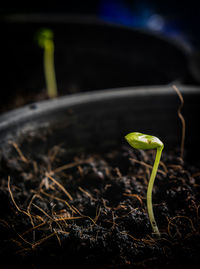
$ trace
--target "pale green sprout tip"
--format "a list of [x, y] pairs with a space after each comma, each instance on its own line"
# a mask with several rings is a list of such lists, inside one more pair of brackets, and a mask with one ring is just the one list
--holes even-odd
[[147, 191], [147, 209], [149, 217], [153, 232], [155, 235], [160, 236], [160, 233], [155, 220], [153, 211], [152, 202], [152, 191], [154, 183], [158, 168], [162, 152], [164, 146], [161, 140], [158, 138], [154, 136], [144, 134], [137, 132], [132, 132], [125, 136], [125, 138], [127, 141], [133, 148], [145, 150], [150, 149], [156, 149], [157, 151], [156, 156], [153, 167], [148, 186]]
[[44, 69], [46, 84], [48, 95], [51, 98], [53, 98], [57, 96], [57, 87], [55, 71], [54, 64], [54, 44], [53, 40], [54, 36], [53, 32], [49, 29], [42, 29], [37, 33], [37, 37], [38, 45], [42, 48], [44, 49]]
[[37, 38], [38, 44], [40, 47], [45, 48], [45, 47], [47, 44], [52, 42], [54, 37], [53, 31], [49, 29], [41, 29], [37, 34]]

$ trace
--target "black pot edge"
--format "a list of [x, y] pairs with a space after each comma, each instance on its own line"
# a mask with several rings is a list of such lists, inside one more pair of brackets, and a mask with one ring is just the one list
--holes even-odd
[[130, 26], [126, 26], [119, 23], [109, 22], [110, 21], [105, 21], [93, 15], [85, 15], [75, 14], [71, 15], [63, 13], [58, 15], [59, 14], [50, 13], [46, 14], [40, 13], [23, 14], [9, 14], [1, 16], [0, 22], [9, 23], [36, 23], [34, 24], [41, 23], [54, 23], [58, 24], [61, 23], [65, 24], [67, 23], [92, 25], [91, 24], [98, 26], [104, 26], [122, 29], [129, 31], [135, 31], [139, 33], [149, 35], [149, 37], [157, 38], [162, 41], [166, 42], [180, 50], [187, 58], [192, 52], [190, 46], [184, 42], [178, 40], [178, 39], [167, 37], [162, 34], [158, 32], [142, 28], [135, 28]]
[[[28, 121], [29, 118], [33, 118], [48, 112], [59, 109], [60, 110], [70, 108], [77, 105], [82, 104], [95, 102], [101, 100], [109, 100], [113, 98], [119, 98], [137, 96], [137, 97], [156, 96], [161, 95], [166, 96], [173, 95], [179, 98], [172, 86], [167, 86], [155, 86], [133, 87], [129, 87], [113, 89], [96, 90], [96, 91], [80, 93], [58, 97], [54, 99], [51, 99], [38, 102], [19, 108], [10, 111], [0, 115], [0, 132], [13, 125], [21, 122]], [[178, 88], [183, 95], [200, 95], [200, 87], [190, 86], [178, 86]]]

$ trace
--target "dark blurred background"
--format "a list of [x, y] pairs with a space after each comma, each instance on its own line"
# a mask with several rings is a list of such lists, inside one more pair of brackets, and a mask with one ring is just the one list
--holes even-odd
[[[143, 85], [166, 85], [175, 81], [187, 85], [200, 85], [200, 36], [199, 32], [200, 12], [198, 1], [189, 1], [155, 0], [151, 1], [141, 0], [114, 0], [80, 1], [67, 1], [63, 5], [55, 3], [37, 8], [30, 7], [31, 3], [21, 5], [12, 3], [9, 7], [0, 8], [0, 21], [1, 35], [0, 50], [3, 69], [1, 73], [0, 106], [0, 112], [8, 108], [8, 102], [14, 102], [11, 106], [17, 106], [36, 101], [44, 96], [34, 99], [32, 93], [41, 94], [41, 90], [45, 90], [45, 85], [42, 61], [42, 52], [35, 42], [33, 37], [37, 28], [45, 26], [51, 27], [55, 34], [55, 62], [58, 86], [61, 94], [72, 93], [80, 91]], [[82, 17], [87, 20], [83, 24]], [[139, 30], [139, 34], [131, 30]], [[120, 26], [113, 28], [108, 25]], [[99, 21], [105, 24], [95, 24]], [[71, 18], [68, 22], [64, 18]], [[26, 95], [26, 99], [21, 98]]]
[[58, 4], [54, 2], [52, 4], [48, 3], [45, 7], [32, 8], [29, 4], [27, 8], [25, 2], [21, 7], [19, 2], [17, 5], [13, 4], [6, 8], [0, 8], [0, 15], [2, 16], [8, 14], [29, 14], [33, 13], [58, 14], [78, 14], [94, 16], [108, 22], [112, 22], [131, 27], [149, 29], [153, 31], [157, 31], [162, 34], [169, 37], [180, 39], [185, 42], [190, 46], [197, 48], [200, 48], [200, 35], [199, 31], [200, 15], [200, 8], [199, 1], [192, 0], [186, 1], [162, 0], [163, 1], [155, 0], [148, 1], [146, 0], [107, 0], [81, 1], [76, 0], [72, 1], [67, 1], [66, 4]]

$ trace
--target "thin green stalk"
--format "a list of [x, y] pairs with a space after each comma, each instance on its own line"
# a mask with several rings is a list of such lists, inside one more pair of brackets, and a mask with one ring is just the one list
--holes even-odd
[[54, 63], [54, 45], [52, 41], [51, 40], [47, 40], [44, 44], [44, 66], [45, 78], [47, 87], [48, 95], [51, 98], [53, 98], [57, 96], [57, 87], [55, 74]]
[[49, 98], [53, 98], [57, 96], [58, 95], [57, 91], [57, 87], [55, 71], [54, 64], [54, 51], [53, 32], [49, 29], [43, 29], [39, 31], [37, 35], [37, 39], [39, 46], [43, 48], [44, 50], [44, 69], [46, 85], [47, 91]]
[[164, 147], [158, 147], [157, 149], [156, 156], [152, 171], [149, 182], [147, 190], [147, 209], [150, 221], [152, 227], [153, 233], [158, 234], [156, 235], [160, 236], [160, 233], [157, 226], [154, 216], [152, 204], [152, 191], [154, 183], [158, 168], [162, 152], [163, 148]]

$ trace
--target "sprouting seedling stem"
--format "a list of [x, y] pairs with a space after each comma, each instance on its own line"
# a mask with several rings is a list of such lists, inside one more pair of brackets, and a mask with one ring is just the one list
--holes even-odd
[[149, 149], [157, 149], [156, 156], [153, 167], [148, 186], [147, 191], [147, 209], [149, 218], [152, 228], [154, 234], [160, 237], [160, 233], [155, 220], [153, 211], [152, 202], [152, 192], [154, 183], [158, 168], [162, 152], [164, 146], [161, 140], [154, 136], [147, 135], [140, 133], [136, 132], [132, 132], [125, 136], [125, 138], [130, 145], [134, 148], [139, 149], [144, 149], [142, 150]]
[[55, 73], [54, 64], [54, 51], [53, 32], [49, 29], [43, 29], [41, 30], [40, 30], [37, 36], [37, 38], [39, 46], [43, 48], [44, 50], [44, 69], [46, 84], [48, 94], [49, 98], [53, 98], [57, 96], [57, 86]]
[[161, 156], [162, 150], [164, 148], [157, 148], [157, 151], [155, 160], [151, 175], [148, 186], [147, 193], [147, 209], [148, 213], [152, 228], [154, 234], [160, 235], [156, 222], [154, 216], [152, 204], [152, 191], [155, 179], [157, 172], [158, 167]]

